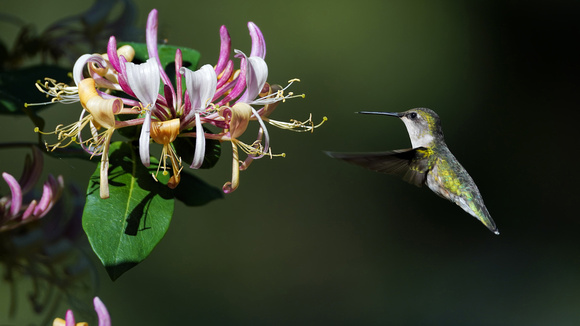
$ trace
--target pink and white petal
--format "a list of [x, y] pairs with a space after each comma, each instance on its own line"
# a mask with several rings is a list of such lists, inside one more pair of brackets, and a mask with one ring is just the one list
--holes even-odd
[[115, 70], [119, 73], [121, 69], [120, 66], [119, 58], [117, 52], [117, 45], [116, 40], [114, 36], [110, 36], [107, 48], [107, 53], [108, 59], [114, 70]]
[[76, 85], [78, 86], [84, 77], [83, 72], [86, 64], [90, 62], [94, 62], [104, 67], [106, 66], [106, 61], [100, 55], [92, 54], [84, 54], [79, 57], [75, 63], [73, 67], [73, 78]]
[[256, 56], [265, 59], [266, 53], [266, 46], [264, 38], [262, 33], [258, 26], [252, 22], [248, 22], [248, 27], [252, 41], [252, 46], [251, 50], [250, 57]]
[[235, 56], [241, 59], [240, 67], [240, 71], [238, 75], [236, 84], [227, 95], [216, 104], [216, 106], [220, 106], [233, 100], [238, 97], [242, 93], [246, 86], [246, 79], [245, 77], [247, 69], [247, 60], [246, 56], [242, 52], [238, 50], [233, 50], [238, 54]]
[[[157, 63], [161, 78], [164, 84], [169, 86], [172, 92], [172, 96], [175, 100], [175, 92], [172, 85], [171, 81], [168, 76], [165, 72], [160, 60], [158, 53], [157, 44], [158, 17], [158, 13], [157, 9], [152, 9], [148, 16], [146, 27], [146, 42], [149, 58], [153, 58]], [[168, 96], [166, 93], [166, 97]]]
[[32, 200], [24, 211], [21, 218], [22, 218], [23, 221], [34, 215], [33, 214], [34, 210], [37, 205], [37, 201], [36, 200]]
[[220, 28], [220, 39], [221, 43], [220, 48], [220, 52], [217, 64], [215, 70], [218, 75], [223, 71], [229, 59], [231, 48], [231, 39], [226, 27], [223, 24]]
[[110, 316], [106, 307], [101, 300], [97, 297], [95, 297], [93, 301], [95, 310], [97, 314], [98, 318], [99, 321], [98, 326], [111, 326], [111, 321]]
[[234, 65], [232, 60], [228, 60], [226, 64], [224, 69], [221, 69], [223, 70], [219, 72], [218, 73], [216, 69], [216, 74], [218, 75], [222, 74], [220, 76], [217, 84], [216, 89], [218, 89], [228, 82], [231, 76], [234, 71]]
[[72, 310], [68, 309], [70, 310], [67, 310], [65, 318], [65, 326], [75, 326], [75, 321], [74, 316]]
[[268, 68], [266, 62], [262, 58], [258, 57], [250, 57], [247, 59], [248, 65], [246, 76], [246, 81], [247, 85], [246, 92], [242, 95], [238, 101], [239, 102], [251, 103], [260, 93], [266, 82], [268, 74]]
[[21, 187], [17, 180], [11, 175], [3, 171], [2, 176], [8, 185], [10, 189], [11, 193], [10, 210], [10, 216], [16, 216], [19, 212], [22, 206], [22, 194]]
[[49, 183], [47, 181], [43, 186], [43, 192], [40, 200], [39, 200], [37, 205], [33, 213], [34, 216], [42, 216], [46, 214], [47, 213], [53, 196], [53, 192], [51, 187]]

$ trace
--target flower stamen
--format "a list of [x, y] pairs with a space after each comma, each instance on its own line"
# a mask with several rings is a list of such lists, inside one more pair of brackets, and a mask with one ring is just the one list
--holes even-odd
[[180, 183], [180, 173], [182, 170], [182, 160], [175, 151], [171, 143], [175, 140], [180, 130], [180, 119], [176, 118], [168, 121], [151, 121], [150, 137], [157, 143], [163, 145], [160, 161], [156, 173], [151, 175], [157, 181], [157, 175], [161, 167], [163, 168], [163, 176], [168, 174], [167, 170], [170, 169], [167, 165], [167, 158], [171, 159], [171, 167], [173, 170], [173, 176], [171, 176], [167, 184], [169, 188], [174, 189]]
[[70, 86], [66, 84], [55, 80], [50, 78], [45, 78], [44, 85], [39, 81], [36, 82], [35, 85], [40, 92], [45, 93], [47, 97], [53, 97], [49, 102], [35, 103], [25, 103], [25, 107], [34, 106], [45, 105], [52, 104], [56, 102], [60, 102], [64, 104], [69, 104], [79, 102], [78, 87], [74, 86]]
[[325, 115], [322, 120], [319, 124], [315, 125], [312, 120], [312, 113], [307, 120], [303, 121], [292, 119], [288, 122], [279, 121], [271, 119], [267, 117], [263, 117], [262, 119], [272, 125], [281, 129], [283, 129], [298, 132], [313, 132], [317, 128], [321, 126], [321, 125], [329, 119]]

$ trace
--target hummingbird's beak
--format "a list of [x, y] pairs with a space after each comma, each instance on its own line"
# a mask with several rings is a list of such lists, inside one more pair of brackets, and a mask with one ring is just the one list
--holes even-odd
[[400, 118], [404, 115], [402, 113], [394, 112], [378, 112], [364, 111], [360, 111], [355, 113], [364, 114], [369, 114], [380, 115], [384, 115], [396, 117]]

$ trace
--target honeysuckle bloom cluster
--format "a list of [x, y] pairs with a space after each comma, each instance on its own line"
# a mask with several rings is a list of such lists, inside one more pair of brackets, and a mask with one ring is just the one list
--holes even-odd
[[[139, 140], [139, 153], [141, 161], [147, 167], [150, 163], [150, 141], [163, 145], [157, 173], [162, 169], [164, 174], [172, 173], [167, 186], [174, 189], [179, 183], [183, 162], [175, 150], [173, 143], [178, 137], [195, 137], [195, 151], [189, 168], [199, 169], [204, 163], [206, 139], [232, 142], [232, 179], [224, 184], [223, 189], [227, 194], [239, 186], [239, 171], [247, 168], [252, 161], [266, 156], [270, 157], [283, 154], [272, 154], [266, 123], [282, 128], [297, 131], [311, 131], [321, 124], [315, 125], [312, 120], [284, 122], [272, 120], [269, 116], [279, 103], [297, 96], [285, 90], [296, 80], [291, 80], [286, 87], [267, 84], [268, 67], [265, 61], [266, 47], [262, 32], [253, 22], [247, 23], [252, 42], [250, 55], [235, 49], [233, 59], [230, 36], [224, 25], [220, 30], [221, 45], [219, 57], [215, 66], [206, 64], [194, 71], [184, 66], [181, 50], [177, 49], [175, 56], [175, 73], [177, 77], [173, 83], [165, 71], [158, 54], [157, 37], [158, 13], [155, 9], [149, 13], [146, 29], [146, 42], [149, 59], [141, 64], [133, 63], [134, 50], [129, 46], [117, 47], [116, 37], [110, 36], [106, 54], [89, 54], [79, 57], [73, 69], [73, 75], [76, 86], [72, 87], [52, 80], [47, 80], [44, 85], [37, 85], [39, 89], [63, 103], [81, 102], [83, 110], [78, 121], [68, 126], [59, 125], [53, 133], [57, 135], [58, 142], [47, 146], [52, 149], [64, 147], [73, 142], [80, 143], [89, 154], [101, 156], [101, 198], [108, 198], [108, 147], [114, 130], [128, 126], [141, 125]], [[240, 140], [252, 119], [259, 124], [256, 140], [249, 144]], [[115, 117], [121, 114], [134, 114], [135, 118], [119, 120]], [[83, 139], [81, 132], [87, 125], [90, 130], [90, 137]], [[219, 128], [217, 133], [208, 132], [203, 125]], [[239, 148], [247, 154], [247, 158], [240, 163]], [[234, 59], [239, 62], [239, 69], [235, 68]], [[82, 73], [85, 67], [89, 74]]]
[[[106, 307], [103, 303], [98, 297], [94, 297], [93, 301], [94, 307], [98, 317], [98, 326], [111, 326], [111, 321], [110, 316]], [[88, 323], [84, 322], [79, 323], [75, 323], [75, 319], [72, 310], [68, 309], [66, 313], [65, 319], [57, 318], [53, 321], [53, 326], [88, 326]]]
[[24, 196], [33, 189], [41, 174], [43, 163], [43, 155], [37, 147], [33, 147], [33, 157], [27, 156], [22, 174], [18, 181], [9, 173], [3, 172], [2, 176], [7, 185], [10, 190], [10, 196], [5, 196], [0, 199], [0, 232], [10, 230], [27, 223], [40, 219], [48, 213], [61, 196], [64, 185], [62, 176], [54, 177], [50, 174], [47, 181], [43, 185], [42, 196], [38, 199], [34, 199], [26, 204]]

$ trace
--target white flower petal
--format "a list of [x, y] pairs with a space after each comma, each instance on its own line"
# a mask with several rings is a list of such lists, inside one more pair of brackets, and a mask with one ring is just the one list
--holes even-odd
[[144, 123], [143, 123], [139, 140], [139, 151], [142, 162], [144, 166], [148, 167], [150, 164], [150, 158], [149, 149], [150, 139], [151, 117], [151, 110], [147, 110], [145, 118]]
[[74, 81], [77, 86], [79, 85], [82, 79], [84, 79], [83, 72], [86, 64], [90, 61], [97, 63], [101, 65], [107, 65], [103, 58], [99, 55], [91, 54], [84, 54], [79, 57], [76, 61], [73, 68], [73, 77]]
[[180, 68], [180, 73], [184, 74], [186, 87], [190, 101], [192, 110], [186, 114], [185, 120], [189, 119], [195, 112], [203, 112], [212, 99], [216, 91], [217, 81], [216, 73], [211, 65], [205, 65], [196, 71], [192, 71], [184, 67]]
[[205, 146], [206, 144], [204, 131], [202, 126], [200, 117], [199, 113], [195, 113], [196, 125], [196, 143], [195, 152], [194, 156], [193, 161], [190, 167], [194, 169], [200, 168], [203, 162], [205, 155]]
[[156, 102], [159, 91], [160, 81], [159, 69], [155, 60], [150, 58], [144, 63], [137, 65], [131, 62], [127, 62], [125, 66], [126, 68], [128, 84], [139, 100], [144, 106], [149, 105], [152, 107]]
[[247, 61], [246, 82], [247, 86], [246, 91], [239, 100], [240, 102], [249, 103], [251, 102], [258, 96], [265, 84], [268, 76], [268, 68], [266, 62], [262, 58], [253, 56], [248, 58]]

